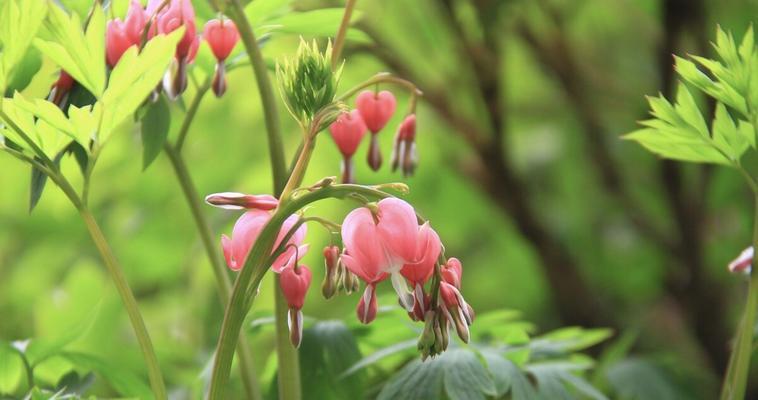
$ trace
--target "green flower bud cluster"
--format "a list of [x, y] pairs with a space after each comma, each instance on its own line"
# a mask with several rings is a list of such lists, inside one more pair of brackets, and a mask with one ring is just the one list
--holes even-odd
[[287, 108], [294, 118], [304, 125], [313, 120], [317, 113], [334, 101], [342, 69], [342, 66], [334, 72], [331, 67], [331, 60], [332, 46], [330, 40], [324, 52], [320, 51], [315, 40], [310, 45], [302, 39], [295, 58], [285, 59], [282, 64], [277, 63], [277, 78], [279, 82], [281, 93]]

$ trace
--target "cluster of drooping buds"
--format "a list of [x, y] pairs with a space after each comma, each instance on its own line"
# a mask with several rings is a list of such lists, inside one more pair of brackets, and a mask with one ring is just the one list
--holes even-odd
[[[399, 302], [413, 321], [426, 321], [425, 331], [418, 344], [424, 357], [437, 354], [447, 347], [449, 330], [452, 326], [464, 342], [469, 340], [468, 326], [472, 323], [474, 313], [461, 294], [462, 265], [455, 257], [441, 262], [442, 242], [428, 221], [420, 224], [413, 206], [404, 201], [396, 198], [387, 198], [350, 211], [340, 227], [343, 246], [342, 252], [335, 244], [324, 248], [325, 275], [321, 290], [325, 298], [331, 298], [340, 291], [350, 294], [360, 289], [360, 280], [366, 283], [356, 309], [357, 318], [366, 325], [376, 318], [378, 307], [376, 291], [379, 283], [389, 279], [398, 296]], [[290, 308], [289, 318], [291, 339], [295, 346], [299, 345], [302, 335], [302, 314], [303, 300], [311, 282], [311, 271], [305, 266], [299, 265], [299, 260], [308, 249], [308, 244], [303, 244], [306, 231], [298, 216], [289, 216], [282, 225], [274, 248], [280, 251], [270, 267], [276, 273], [280, 274], [280, 285]], [[268, 195], [249, 195], [231, 192], [208, 195], [205, 202], [218, 207], [246, 211], [235, 224], [231, 237], [222, 234], [222, 248], [228, 266], [234, 271], [243, 268], [252, 247], [278, 205], [277, 199]]]
[[331, 245], [324, 248], [323, 252], [325, 264], [325, 273], [322, 285], [322, 293], [325, 299], [331, 298], [340, 291], [344, 291], [348, 295], [360, 289], [360, 283], [358, 277], [346, 268], [340, 257], [340, 251], [339, 246]]
[[[176, 47], [174, 61], [164, 77], [162, 88], [169, 97], [173, 99], [183, 93], [187, 86], [187, 67], [194, 61], [200, 42], [200, 36], [197, 32], [194, 9], [190, 0], [149, 0], [144, 10], [137, 0], [132, 0], [127, 14], [124, 20], [116, 18], [108, 22], [106, 34], [106, 63], [113, 69], [125, 52], [132, 46], [141, 47], [145, 41], [151, 39], [158, 34], [168, 34], [182, 28], [184, 32]], [[217, 60], [216, 70], [213, 81], [213, 90], [218, 97], [226, 91], [225, 71], [224, 62], [240, 39], [236, 26], [230, 21], [222, 18], [210, 20], [206, 25], [204, 37]]]
[[751, 246], [741, 252], [739, 256], [731, 262], [729, 263], [728, 268], [730, 272], [735, 273], [741, 273], [750, 274], [751, 272], [754, 255], [754, 248]]
[[[343, 182], [350, 183], [354, 181], [352, 158], [356, 151], [367, 130], [371, 132], [367, 161], [370, 168], [375, 171], [379, 170], [382, 164], [382, 155], [378, 140], [378, 134], [388, 123], [396, 109], [396, 99], [390, 91], [376, 91], [364, 90], [356, 97], [356, 109], [342, 114], [337, 119], [330, 127], [330, 132], [343, 157]], [[415, 169], [417, 160], [415, 146], [415, 113], [410, 113], [399, 126], [392, 154], [391, 165], [393, 172], [400, 166], [405, 176], [411, 175]]]
[[217, 61], [214, 75], [212, 83], [212, 88], [216, 97], [220, 97], [226, 92], [225, 61], [239, 40], [239, 34], [236, 25], [230, 20], [221, 18], [211, 20], [206, 23], [203, 34], [204, 38], [209, 45]]

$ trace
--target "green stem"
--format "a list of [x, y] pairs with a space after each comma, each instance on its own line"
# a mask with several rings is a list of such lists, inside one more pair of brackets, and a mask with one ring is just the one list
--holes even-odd
[[149, 380], [156, 400], [165, 400], [167, 396], [162, 376], [152, 343], [139, 310], [137, 303], [120, 266], [94, 217], [86, 206], [79, 206], [79, 212], [86, 225], [91, 237], [103, 260], [112, 278], [125, 307], [135, 333], [146, 363]]
[[[252, 28], [245, 15], [239, 0], [230, 0], [231, 12], [230, 18], [235, 22], [251, 62], [261, 98], [267, 132], [271, 167], [273, 179], [274, 193], [280, 195], [287, 181], [287, 171], [274, 92], [265, 61], [259, 47]], [[279, 368], [279, 375], [280, 399], [299, 400], [301, 396], [301, 387], [291, 383], [299, 381], [299, 362], [297, 350], [293, 348], [288, 342], [280, 339], [288, 337], [286, 308], [281, 307], [280, 290], [276, 286], [275, 291], [275, 311], [277, 339], [277, 349]], [[237, 315], [240, 324], [244, 316]], [[284, 380], [290, 376], [290, 383]], [[293, 381], [291, 377], [297, 377], [297, 381]]]
[[205, 95], [211, 87], [211, 79], [207, 78], [203, 84], [197, 88], [197, 92], [190, 105], [180, 128], [174, 148], [175, 148], [177, 153], [181, 153], [185, 141], [190, 127], [199, 108], [201, 102]]
[[[192, 181], [185, 163], [178, 150], [167, 144], [164, 149], [172, 165], [194, 220], [214, 273], [218, 287], [218, 292], [223, 305], [229, 300], [231, 293], [231, 283], [217, 249], [218, 243], [213, 240], [212, 231], [208, 222], [203, 213], [199, 195]], [[250, 346], [243, 333], [240, 333], [237, 348], [237, 352], [241, 377], [247, 394], [247, 398], [258, 400], [262, 399], [260, 385], [256, 374]], [[184, 125], [189, 126], [186, 121], [193, 119], [188, 110]]]
[[332, 53], [332, 70], [335, 70], [339, 64], [339, 60], [344, 44], [347, 31], [348, 30], [353, 10], [357, 0], [347, 0], [342, 20], [337, 34], [335, 38], [335, 41]]
[[229, 0], [228, 2], [231, 7], [230, 17], [236, 25], [251, 62], [261, 99], [267, 133], [271, 166], [275, 193], [280, 193], [287, 179], [284, 152], [281, 136], [276, 101], [272, 84], [269, 78], [267, 67], [251, 26], [245, 15], [239, 0]]
[[[753, 335], [758, 307], [758, 274], [752, 266], [746, 303], [737, 333], [735, 335], [734, 344], [722, 388], [720, 400], [739, 400], [744, 399], [753, 346]], [[752, 245], [754, 250], [758, 248], [758, 187], [750, 174], [741, 167], [737, 167], [745, 177], [754, 193], [755, 207], [754, 223]]]

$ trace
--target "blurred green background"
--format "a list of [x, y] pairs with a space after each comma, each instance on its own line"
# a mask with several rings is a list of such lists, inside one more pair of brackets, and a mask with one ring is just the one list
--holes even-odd
[[[672, 53], [709, 55], [717, 23], [741, 37], [758, 10], [756, 1], [717, 0], [413, 0], [359, 0], [356, 39], [348, 41], [342, 91], [381, 71], [391, 71], [418, 84], [425, 93], [418, 110], [418, 149], [421, 165], [409, 180], [390, 172], [388, 162], [394, 131], [407, 105], [407, 95], [395, 87], [399, 110], [380, 137], [386, 163], [376, 174], [365, 164], [366, 142], [358, 149], [356, 177], [360, 183], [406, 182], [412, 190], [407, 197], [442, 236], [447, 255], [459, 257], [464, 265], [463, 293], [478, 312], [513, 308], [544, 330], [563, 325], [613, 328], [617, 333], [638, 332], [634, 352], [665, 358], [703, 379], [710, 391], [725, 368], [728, 346], [744, 297], [744, 279], [728, 274], [725, 265], [749, 243], [752, 220], [750, 196], [736, 171], [664, 162], [618, 136], [633, 130], [647, 110], [644, 94], [673, 93]], [[222, 316], [212, 272], [168, 160], [163, 155], [143, 173], [139, 129], [126, 127], [103, 154], [92, 185], [92, 208], [125, 269], [156, 346], [169, 385], [192, 386], [213, 351]], [[4, 155], [0, 159], [0, 339], [57, 338], [66, 330], [87, 331], [66, 348], [114, 358], [124, 369], [139, 370], [142, 360], [121, 303], [75, 210], [56, 187], [49, 185], [35, 211], [28, 213], [30, 168]], [[245, 65], [229, 73], [229, 90], [223, 98], [205, 97], [184, 151], [200, 194], [227, 191], [270, 193], [272, 187], [260, 101], [250, 68]], [[314, 282], [303, 313], [317, 319], [352, 318], [358, 295], [324, 301], [317, 290], [323, 273], [320, 249], [329, 241], [324, 231], [313, 225], [306, 236], [312, 249], [303, 261], [314, 269]], [[327, 134], [321, 135], [305, 183], [339, 173], [340, 155]], [[250, 333], [263, 376], [271, 378], [272, 330]], [[265, 42], [264, 55], [272, 61], [294, 51], [299, 40], [296, 35], [278, 35]], [[238, 213], [206, 208], [217, 236], [229, 232]], [[47, 64], [25, 93], [44, 97], [56, 71]], [[289, 158], [299, 143], [298, 129], [279, 102]], [[309, 212], [340, 221], [351, 205], [336, 202], [319, 204]], [[255, 306], [255, 316], [265, 316], [273, 309], [272, 284], [267, 277]], [[293, 4], [296, 10], [343, 5], [338, 1], [304, 1]], [[214, 16], [204, 2], [194, 1], [200, 22]], [[174, 135], [184, 116], [180, 106], [172, 106], [172, 128]], [[58, 375], [66, 366], [52, 364], [36, 373]], [[74, 159], [65, 159], [64, 170], [77, 177]], [[62, 2], [85, 11], [90, 2]]]

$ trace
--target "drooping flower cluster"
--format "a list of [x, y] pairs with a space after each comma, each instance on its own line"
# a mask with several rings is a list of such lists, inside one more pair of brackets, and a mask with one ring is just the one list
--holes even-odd
[[379, 201], [376, 205], [354, 209], [345, 219], [342, 225], [342, 235], [344, 249], [340, 258], [346, 269], [364, 281], [367, 285], [356, 309], [359, 320], [364, 323], [370, 323], [376, 316], [377, 311], [376, 288], [379, 283], [389, 278], [397, 294], [400, 303], [414, 320], [426, 321], [427, 326], [433, 326], [431, 337], [423, 337], [420, 346], [425, 355], [435, 355], [447, 348], [447, 331], [452, 324], [463, 341], [469, 340], [468, 327], [473, 322], [473, 311], [460, 294], [462, 267], [458, 259], [452, 258], [439, 267], [441, 279], [438, 288], [430, 287], [438, 293], [428, 293], [426, 287], [435, 273], [435, 269], [439, 262], [442, 245], [439, 237], [428, 222], [419, 225], [415, 211], [411, 205], [399, 199], [389, 198]]
[[[341, 114], [330, 127], [330, 132], [335, 143], [342, 154], [343, 160], [342, 166], [344, 183], [352, 183], [354, 179], [352, 158], [365, 135], [367, 130], [371, 132], [367, 161], [370, 168], [375, 171], [379, 170], [382, 164], [382, 155], [378, 140], [378, 134], [388, 123], [396, 109], [396, 100], [393, 94], [387, 90], [379, 91], [364, 90], [356, 98], [356, 108], [352, 111]], [[417, 161], [415, 146], [415, 113], [410, 113], [399, 126], [395, 139], [391, 160], [391, 167], [394, 172], [400, 167], [404, 175], [409, 176], [414, 172]]]
[[[329, 299], [342, 290], [348, 295], [360, 289], [360, 280], [366, 284], [356, 309], [357, 318], [366, 325], [376, 318], [378, 307], [376, 289], [381, 282], [389, 280], [397, 293], [400, 304], [414, 321], [425, 321], [427, 326], [418, 345], [424, 356], [435, 355], [445, 350], [449, 341], [448, 332], [452, 326], [462, 340], [469, 341], [468, 325], [472, 324], [474, 313], [461, 294], [462, 265], [457, 258], [442, 259], [442, 242], [429, 222], [420, 223], [413, 207], [405, 201], [395, 198], [387, 198], [350, 211], [341, 224], [342, 250], [334, 244], [324, 248], [325, 273], [321, 293]], [[291, 216], [283, 224], [273, 248], [280, 248], [282, 241], [290, 233], [285, 249], [270, 266], [274, 272], [280, 274], [280, 286], [288, 303], [291, 341], [295, 346], [299, 345], [302, 335], [302, 309], [305, 296], [312, 280], [311, 270], [298, 262], [309, 246], [303, 243], [306, 225], [299, 226], [292, 234], [299, 217]], [[206, 200], [209, 204], [226, 209], [248, 210], [236, 221], [231, 238], [222, 235], [222, 246], [227, 264], [233, 271], [242, 268], [253, 245], [278, 205], [278, 200], [268, 195], [248, 195], [230, 192], [207, 195]]]
[[[185, 91], [187, 84], [187, 69], [196, 57], [201, 38], [197, 31], [194, 9], [190, 0], [149, 0], [144, 9], [138, 0], [131, 0], [128, 12], [123, 21], [119, 17], [108, 21], [106, 32], [106, 64], [113, 69], [127, 50], [135, 46], [139, 49], [148, 41], [159, 34], [168, 34], [180, 29], [185, 29], [176, 47], [174, 61], [164, 77], [162, 84], [157, 90], [163, 90], [169, 98], [174, 99]], [[239, 40], [239, 36], [236, 26], [230, 21], [222, 18], [208, 21], [205, 27], [205, 33], [201, 36], [205, 39], [217, 60], [217, 64], [213, 82], [214, 93], [219, 97], [226, 91], [225, 68], [224, 63]], [[59, 81], [53, 88], [50, 98], [56, 100], [65, 100], [64, 96], [70, 88], [66, 89], [65, 81]], [[62, 106], [62, 101], [55, 103]]]

